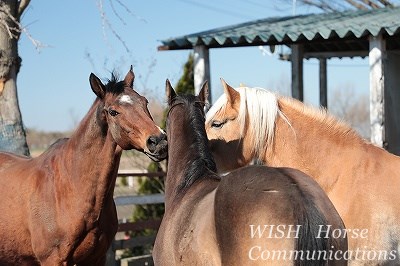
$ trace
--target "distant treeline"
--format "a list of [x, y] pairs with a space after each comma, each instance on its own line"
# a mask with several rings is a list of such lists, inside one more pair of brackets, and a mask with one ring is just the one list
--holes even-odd
[[69, 137], [71, 133], [72, 132], [48, 132], [32, 129], [27, 129], [26, 132], [28, 145], [31, 151], [37, 150], [41, 150], [46, 149], [57, 140], [61, 138]]

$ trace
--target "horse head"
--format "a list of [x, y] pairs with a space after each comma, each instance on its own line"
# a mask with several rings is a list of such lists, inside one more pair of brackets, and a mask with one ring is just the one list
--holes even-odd
[[210, 148], [214, 156], [217, 166], [218, 172], [225, 172], [246, 165], [250, 159], [251, 155], [242, 156], [243, 152], [243, 143], [245, 135], [242, 134], [243, 130], [240, 117], [239, 118], [241, 103], [241, 96], [239, 92], [233, 88], [222, 79], [221, 80], [224, 91], [224, 93], [213, 105], [207, 113], [206, 117], [205, 128], [210, 142]]
[[208, 111], [206, 121], [206, 131], [210, 141], [210, 145], [219, 171], [230, 171], [239, 167], [245, 166], [255, 160], [264, 161], [267, 150], [271, 150], [273, 146], [276, 119], [280, 116], [289, 126], [290, 124], [279, 109], [278, 102], [278, 97], [273, 93], [267, 90], [260, 88], [254, 88], [242, 87], [234, 89], [222, 80], [224, 89], [224, 93]]
[[133, 88], [133, 84], [135, 76], [131, 66], [123, 81], [117, 82], [115, 76], [105, 85], [101, 82], [99, 78], [92, 73], [89, 78], [92, 90], [101, 101], [101, 108], [98, 109], [98, 115], [100, 120], [103, 124], [104, 131], [108, 131], [118, 146], [125, 150], [134, 149], [144, 152], [147, 156], [156, 161], [164, 160], [167, 155], [167, 141], [165, 132], [155, 124], [151, 115], [147, 107], [148, 102], [146, 98], [137, 93]]

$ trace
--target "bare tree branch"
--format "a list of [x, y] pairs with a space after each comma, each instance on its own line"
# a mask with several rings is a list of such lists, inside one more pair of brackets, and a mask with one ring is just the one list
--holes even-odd
[[31, 0], [20, 0], [17, 13], [17, 20], [20, 21], [20, 18], [27, 6], [29, 5], [30, 1]]
[[344, 0], [352, 6], [358, 9], [363, 10], [368, 10], [368, 8], [361, 3], [357, 3], [356, 1], [350, 0]]
[[364, 4], [369, 6], [373, 8], [374, 9], [382, 8], [374, 2], [370, 0], [362, 0], [362, 1]]
[[321, 1], [305, 0], [301, 0], [304, 4], [312, 6], [319, 8], [324, 11], [330, 12], [334, 11], [338, 11], [336, 9], [331, 6], [331, 5], [326, 3], [325, 1]]
[[[124, 8], [127, 13], [132, 14], [130, 15], [137, 19], [146, 23], [148, 22], [143, 18], [133, 13], [124, 3], [119, 0], [114, 0], [115, 1]], [[109, 0], [112, 1], [113, 1], [113, 0]]]
[[370, 135], [369, 115], [368, 100], [369, 102], [368, 94], [356, 94], [355, 89], [353, 84], [346, 84], [338, 86], [336, 89], [335, 87], [330, 93], [329, 100], [329, 112], [342, 119], [348, 123], [359, 132], [362, 136], [366, 138]]
[[0, 12], [5, 14], [6, 19], [0, 21], [1, 24], [7, 32], [11, 40], [12, 39], [18, 39], [20, 33], [20, 29], [18, 20], [11, 14], [11, 10], [10, 10], [9, 6], [8, 6], [4, 4], [0, 4]]
[[106, 29], [108, 28], [112, 33], [121, 43], [124, 47], [128, 53], [132, 53], [131, 52], [127, 45], [120, 35], [116, 32], [112, 25], [109, 21], [105, 13], [103, 6], [103, 0], [98, 0], [97, 4], [100, 14], [102, 22], [103, 34], [103, 35], [106, 41], [107, 40], [106, 36]]
[[27, 29], [26, 27], [22, 27], [21, 32], [23, 32], [25, 35], [31, 42], [34, 46], [37, 51], [40, 52], [42, 48], [49, 47], [48, 45], [44, 44], [38, 40], [34, 38], [33, 37]]
[[112, 10], [114, 14], [121, 22], [122, 23], [125, 25], [127, 25], [126, 23], [116, 10], [113, 3], [113, 0], [109, 0], [110, 5]]
[[[43, 48], [48, 46], [33, 38], [33, 37], [29, 32], [26, 27], [25, 27], [20, 23], [19, 19], [14, 16], [6, 5], [0, 5], [0, 12], [2, 12], [6, 15], [9, 20], [10, 21], [4, 20], [0, 20], [0, 25], [2, 25], [7, 32], [11, 40], [12, 39], [17, 39], [17, 41], [20, 37], [21, 33], [24, 33], [25, 35], [31, 42], [34, 46], [37, 51], [39, 51]], [[31, 0], [21, 0], [19, 8], [22, 12], [25, 10], [30, 1]], [[19, 18], [20, 17], [22, 13], [18, 13]]]
[[386, 7], [392, 7], [390, 8], [394, 7], [394, 4], [392, 2], [385, 0], [378, 0], [380, 3]]
[[13, 32], [14, 30], [15, 32], [15, 28], [10, 28], [10, 27], [7, 23], [6, 21], [0, 20], [0, 26], [1, 24], [6, 31], [10, 39], [16, 38], [18, 37], [14, 35]]
[[145, 73], [147, 74], [145, 75], [139, 74], [138, 77], [139, 81], [141, 84], [144, 91], [143, 92], [147, 95], [149, 95], [149, 92], [151, 92], [151, 90], [148, 86], [148, 81], [154, 71], [155, 66], [156, 68], [157, 61], [155, 58], [151, 58], [153, 59], [150, 59], [150, 65], [149, 63], [148, 69]]

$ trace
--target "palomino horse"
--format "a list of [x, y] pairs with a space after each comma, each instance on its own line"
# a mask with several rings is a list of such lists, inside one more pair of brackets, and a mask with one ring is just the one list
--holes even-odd
[[142, 151], [155, 160], [165, 159], [167, 151], [165, 133], [154, 123], [147, 108], [147, 100], [132, 89], [134, 75], [131, 68], [123, 81], [118, 82], [114, 76], [105, 86], [94, 74], [90, 74], [90, 84], [97, 98], [71, 138], [58, 141], [39, 157], [29, 158], [6, 153], [0, 153], [0, 194], [3, 198], [0, 202], [0, 265], [104, 265], [107, 250], [115, 235], [118, 225], [113, 195], [122, 149], [134, 149]]
[[[197, 97], [190, 95], [178, 97], [167, 80], [167, 93], [170, 107], [167, 119], [168, 151], [168, 169], [165, 186], [165, 212], [155, 243], [153, 254], [156, 265], [307, 265], [348, 265], [341, 255], [348, 249], [344, 226], [340, 217], [326, 195], [316, 182], [299, 171], [288, 168], [272, 168], [264, 166], [252, 166], [236, 170], [221, 178], [216, 173], [215, 163], [208, 147], [208, 142], [204, 126], [204, 102], [208, 95], [208, 88], [206, 83]], [[337, 239], [332, 235], [334, 230], [337, 234]]]
[[399, 255], [400, 225], [400, 158], [365, 141], [349, 127], [321, 110], [315, 110], [294, 99], [285, 98], [259, 88], [243, 88], [234, 89], [223, 81], [224, 93], [207, 113], [206, 130], [218, 170], [227, 171], [249, 164], [254, 158], [269, 166], [280, 167], [290, 167], [298, 169], [315, 179], [328, 195], [341, 216], [349, 232], [349, 255], [352, 259], [352, 264], [371, 265], [400, 265]]

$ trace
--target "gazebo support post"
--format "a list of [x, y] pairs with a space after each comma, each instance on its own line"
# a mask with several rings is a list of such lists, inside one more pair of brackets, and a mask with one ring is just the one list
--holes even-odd
[[303, 46], [300, 44], [294, 44], [290, 46], [292, 51], [291, 56], [291, 62], [292, 82], [291, 86], [292, 92], [292, 97], [297, 99], [301, 101], [303, 101], [303, 52]]
[[371, 134], [371, 142], [376, 145], [380, 147], [384, 147], [385, 137], [385, 126], [384, 128], [385, 121], [384, 98], [384, 64], [385, 46], [385, 42], [381, 35], [375, 37], [371, 37], [369, 41], [369, 55], [370, 77], [370, 112]]
[[210, 92], [209, 95], [209, 103], [211, 103], [211, 86], [210, 71], [209, 50], [206, 46], [202, 45], [201, 45], [194, 46], [194, 80], [195, 94], [197, 95], [200, 91], [202, 85], [207, 79], [208, 83]]
[[389, 51], [385, 51], [386, 56], [384, 58], [384, 88], [384, 115], [385, 113], [384, 122], [384, 126], [385, 138], [384, 147], [390, 152], [395, 154], [400, 155], [400, 86], [400, 77], [399, 73], [400, 59], [400, 54], [395, 51]]
[[325, 58], [319, 58], [319, 85], [320, 93], [319, 97], [320, 101], [320, 106], [327, 108], [328, 107], [327, 98], [328, 98], [327, 93], [327, 59]]

